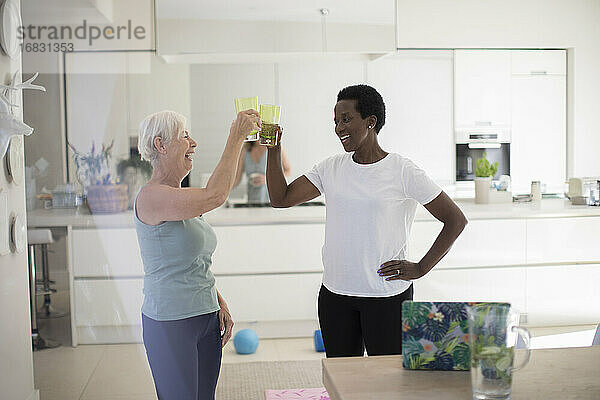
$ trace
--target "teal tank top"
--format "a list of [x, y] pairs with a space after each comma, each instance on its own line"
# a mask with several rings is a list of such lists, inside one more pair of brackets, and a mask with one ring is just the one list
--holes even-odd
[[152, 319], [161, 321], [182, 319], [209, 313], [219, 310], [214, 276], [210, 270], [212, 255], [216, 247], [217, 241], [213, 228], [201, 217], [179, 221], [167, 221], [155, 226], [144, 224], [138, 217], [134, 202], [134, 214], [136, 231], [145, 273], [144, 278], [142, 313]]

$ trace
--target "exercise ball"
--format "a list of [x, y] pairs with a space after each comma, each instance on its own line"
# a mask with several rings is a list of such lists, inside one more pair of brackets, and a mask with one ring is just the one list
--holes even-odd
[[235, 349], [238, 354], [253, 354], [256, 350], [258, 346], [259, 339], [256, 333], [251, 329], [243, 329], [236, 333], [233, 340]]
[[314, 333], [314, 343], [315, 351], [320, 352], [324, 352], [325, 350], [322, 335], [321, 330], [315, 330]]

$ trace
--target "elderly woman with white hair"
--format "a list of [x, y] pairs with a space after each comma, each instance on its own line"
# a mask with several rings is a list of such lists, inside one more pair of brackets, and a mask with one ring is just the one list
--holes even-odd
[[205, 188], [181, 188], [181, 182], [192, 169], [194, 152], [197, 145], [185, 127], [186, 122], [184, 116], [171, 111], [163, 111], [150, 115], [141, 123], [138, 148], [143, 159], [150, 161], [153, 167], [152, 177], [137, 195], [134, 208], [135, 223], [144, 269], [144, 301], [142, 307], [143, 339], [159, 400], [213, 399], [221, 364], [222, 348], [231, 337], [233, 321], [225, 301], [215, 287], [215, 280], [210, 270], [212, 254], [217, 244], [216, 235], [202, 215], [224, 204], [235, 181], [238, 158], [245, 138], [259, 123], [259, 113], [253, 110], [239, 112], [231, 126], [228, 140], [220, 160]]

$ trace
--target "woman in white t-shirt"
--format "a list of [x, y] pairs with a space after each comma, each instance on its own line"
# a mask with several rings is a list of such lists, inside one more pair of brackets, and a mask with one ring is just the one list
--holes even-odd
[[[401, 155], [384, 151], [378, 144], [378, 134], [385, 122], [385, 105], [381, 96], [374, 88], [366, 85], [344, 87], [338, 94], [334, 112], [335, 131], [346, 153], [333, 156], [315, 165], [311, 170], [287, 185], [282, 169], [280, 147], [269, 148], [267, 167], [267, 182], [271, 203], [275, 207], [290, 207], [324, 194], [326, 201], [326, 219], [325, 240], [322, 252], [324, 270], [322, 286], [319, 293], [319, 319], [327, 357], [348, 356], [363, 356], [365, 347], [369, 355], [400, 354], [402, 333], [401, 318], [401, 302], [413, 298], [412, 281], [420, 278], [430, 271], [448, 251], [467, 223], [465, 216], [454, 202], [414, 163]], [[418, 202], [444, 225], [433, 245], [419, 262], [406, 261], [407, 242]]]

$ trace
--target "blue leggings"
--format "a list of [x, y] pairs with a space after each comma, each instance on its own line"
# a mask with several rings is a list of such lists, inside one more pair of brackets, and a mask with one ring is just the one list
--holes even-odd
[[165, 321], [156, 321], [142, 314], [143, 340], [159, 400], [214, 400], [216, 386], [221, 364], [222, 350], [218, 312], [206, 314], [179, 320]]

